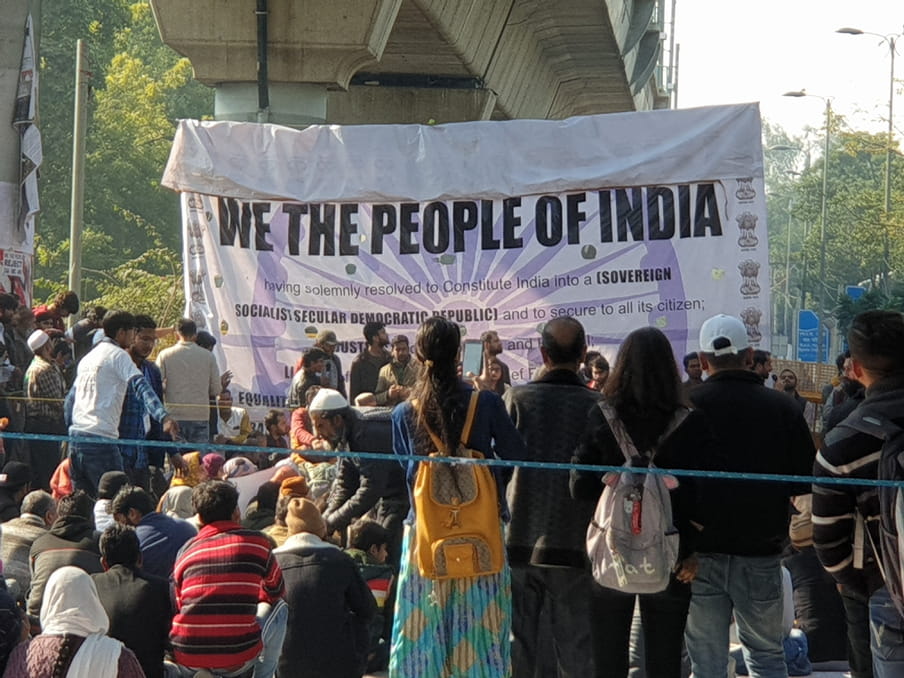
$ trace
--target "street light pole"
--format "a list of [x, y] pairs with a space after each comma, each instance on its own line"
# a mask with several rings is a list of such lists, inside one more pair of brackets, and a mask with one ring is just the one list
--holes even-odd
[[890, 242], [889, 227], [891, 208], [891, 176], [893, 136], [895, 67], [896, 45], [897, 38], [904, 37], [904, 32], [895, 34], [886, 35], [865, 31], [850, 27], [842, 27], [835, 32], [850, 35], [871, 35], [879, 38], [889, 46], [890, 62], [887, 139], [885, 173], [884, 198], [883, 253], [883, 267], [882, 276], [884, 292], [888, 295], [889, 289], [890, 251]]
[[826, 253], [827, 245], [826, 234], [827, 212], [827, 181], [830, 146], [830, 136], [832, 117], [831, 98], [808, 93], [804, 90], [786, 92], [783, 96], [799, 98], [804, 97], [813, 97], [821, 99], [825, 102], [825, 123], [824, 152], [822, 174], [822, 188], [820, 218], [820, 255], [819, 278], [819, 310], [820, 324], [817, 342], [817, 362], [823, 362], [825, 349], [826, 309], [826, 301], [825, 297], [826, 289]]

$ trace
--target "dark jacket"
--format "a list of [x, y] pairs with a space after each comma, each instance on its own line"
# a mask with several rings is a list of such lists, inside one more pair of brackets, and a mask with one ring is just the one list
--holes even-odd
[[[815, 484], [813, 488], [812, 512], [814, 545], [820, 561], [838, 583], [842, 584], [848, 594], [865, 599], [884, 584], [868, 537], [861, 542], [864, 556], [861, 564], [855, 556], [855, 522], [861, 518], [877, 547], [880, 539], [879, 520], [880, 510], [878, 488], [872, 486]], [[847, 418], [827, 433], [813, 468], [813, 476], [821, 477], [878, 479], [880, 453], [882, 446], [881, 439], [846, 425], [846, 421], [854, 417], [862, 418], [873, 412], [880, 416], [889, 418], [900, 426], [904, 426], [904, 375], [896, 375], [877, 381], [866, 392], [866, 396]]]
[[352, 362], [350, 367], [348, 400], [353, 403], [355, 399], [359, 394], [367, 392], [373, 393], [376, 389], [380, 369], [392, 359], [390, 354], [387, 350], [379, 357], [372, 356], [366, 348]]
[[[587, 563], [585, 537], [595, 504], [585, 498], [575, 501], [569, 494], [569, 478], [567, 472], [517, 467], [513, 473], [505, 491], [512, 517], [505, 541], [510, 563], [577, 567], [584, 568]], [[576, 373], [568, 370], [552, 370], [536, 381], [509, 389], [502, 398], [508, 412], [525, 443], [530, 461], [569, 463], [584, 431], [588, 413], [601, 398], [601, 394], [585, 386]]]
[[369, 511], [377, 505], [394, 502], [400, 505], [397, 512], [408, 513], [407, 492], [404, 473], [392, 457], [391, 408], [350, 408], [349, 416], [346, 420], [348, 445], [351, 451], [386, 454], [388, 459], [358, 458], [343, 457], [339, 460], [337, 474], [332, 487], [324, 517], [329, 532], [345, 529], [349, 524]]
[[131, 569], [121, 565], [114, 565], [108, 571], [92, 575], [100, 601], [109, 618], [110, 625], [108, 635], [121, 641], [135, 654], [147, 678], [163, 678], [163, 655], [168, 643], [168, 638], [173, 616], [168, 580]]
[[[368, 637], [369, 625], [376, 609], [374, 598], [360, 574], [354, 561], [338, 548], [306, 534], [290, 537], [285, 544], [274, 552], [283, 574], [289, 611], [287, 629], [278, 667], [279, 678], [360, 678], [364, 671], [369, 643]], [[297, 543], [295, 537], [305, 537], [304, 545]]]
[[143, 573], [168, 579], [172, 573], [177, 555], [183, 545], [197, 534], [197, 529], [189, 522], [154, 511], [143, 516], [136, 528], [141, 548]]
[[20, 516], [20, 502], [16, 501], [13, 495], [17, 492], [19, 488], [13, 490], [0, 490], [0, 524], [16, 518]]
[[[655, 452], [654, 466], [665, 469], [703, 468], [708, 466], [707, 457], [712, 443], [704, 414], [700, 410], [690, 412], [685, 419], [661, 444]], [[584, 436], [572, 461], [576, 463], [612, 466], [620, 466], [625, 463], [625, 458], [600, 407], [596, 406], [590, 410]], [[671, 492], [673, 519], [681, 537], [678, 557], [685, 558], [697, 549], [697, 530], [690, 524], [697, 498], [697, 482], [695, 478], [683, 476], [678, 478], [678, 487]], [[571, 492], [573, 497], [597, 503], [603, 490], [602, 473], [572, 470], [571, 475]], [[659, 436], [652, 437], [651, 432], [640, 425], [623, 422], [629, 436], [640, 454], [646, 455], [657, 445]]]
[[47, 533], [37, 538], [32, 545], [30, 555], [32, 578], [27, 607], [28, 613], [36, 616], [40, 613], [44, 589], [51, 574], [61, 567], [69, 565], [81, 568], [89, 574], [102, 572], [98, 542], [100, 533], [95, 530], [93, 521], [76, 515], [69, 515], [57, 519]]
[[[716, 373], [691, 392], [692, 405], [704, 412], [713, 440], [713, 453], [707, 462], [712, 470], [772, 474], [809, 475], [816, 454], [810, 432], [797, 404], [784, 393], [764, 387], [760, 378], [749, 370], [724, 370]], [[700, 553], [715, 553], [748, 556], [767, 556], [780, 554], [788, 538], [791, 496], [809, 493], [809, 485], [783, 482], [737, 480], [701, 479], [699, 498], [692, 519], [704, 527], [697, 540]]]

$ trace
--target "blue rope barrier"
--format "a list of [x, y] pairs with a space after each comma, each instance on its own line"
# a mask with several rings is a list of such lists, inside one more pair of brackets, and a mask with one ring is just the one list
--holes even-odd
[[[74, 439], [80, 439], [93, 444], [108, 444], [163, 448], [204, 452], [237, 452], [241, 453], [288, 454], [298, 452], [307, 457], [340, 458], [356, 458], [384, 460], [390, 459], [402, 463], [410, 460], [424, 461], [426, 457], [419, 455], [389, 455], [385, 453], [365, 451], [342, 452], [338, 451], [299, 450], [243, 445], [221, 445], [210, 443], [191, 443], [184, 441], [157, 441], [107, 438], [96, 436], [66, 436], [46, 434], [20, 433], [4, 431], [0, 438], [70, 442]], [[850, 485], [876, 487], [904, 487], [904, 481], [824, 477], [794, 475], [684, 469], [674, 469], [637, 467], [631, 469], [631, 473], [647, 473], [688, 477], [754, 481], [804, 483], [824, 485]], [[583, 471], [596, 473], [621, 472], [625, 470], [623, 466], [614, 466], [487, 458], [483, 459], [469, 459], [453, 457], [432, 457], [431, 461], [443, 463], [470, 464], [507, 468], [522, 468], [555, 471]]]

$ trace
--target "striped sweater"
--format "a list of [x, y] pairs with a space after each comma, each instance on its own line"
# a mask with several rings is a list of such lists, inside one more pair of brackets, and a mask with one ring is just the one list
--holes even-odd
[[[872, 551], [871, 542], [879, 544], [879, 502], [877, 488], [860, 485], [814, 485], [812, 506], [813, 538], [818, 557], [827, 571], [851, 593], [867, 596], [884, 584]], [[855, 479], [877, 479], [882, 442], [879, 438], [856, 430], [844, 423], [854, 417], [860, 417], [869, 408], [888, 405], [889, 400], [904, 403], [904, 377], [889, 377], [873, 384], [868, 391], [866, 399], [842, 422], [828, 433], [814, 464], [813, 476]], [[902, 418], [895, 421], [904, 426], [904, 408]]]
[[186, 543], [176, 560], [173, 577], [177, 613], [174, 617], [171, 634], [175, 657], [179, 664], [192, 668], [216, 669], [238, 667], [258, 656], [262, 648], [260, 628], [256, 620], [257, 604], [263, 602], [273, 604], [284, 595], [284, 587], [282, 573], [272, 553], [270, 541], [260, 532], [242, 529], [240, 525], [229, 520], [204, 525], [196, 537]]

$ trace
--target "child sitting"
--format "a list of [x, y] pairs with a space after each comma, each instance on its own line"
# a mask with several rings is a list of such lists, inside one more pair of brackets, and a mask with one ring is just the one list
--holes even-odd
[[368, 654], [368, 672], [382, 671], [388, 668], [389, 650], [392, 610], [386, 606], [393, 583], [393, 570], [386, 562], [388, 554], [389, 533], [381, 524], [363, 517], [349, 527], [349, 548], [345, 551], [355, 561], [364, 580], [373, 594], [377, 605], [377, 612], [371, 623], [370, 632], [370, 646]]

